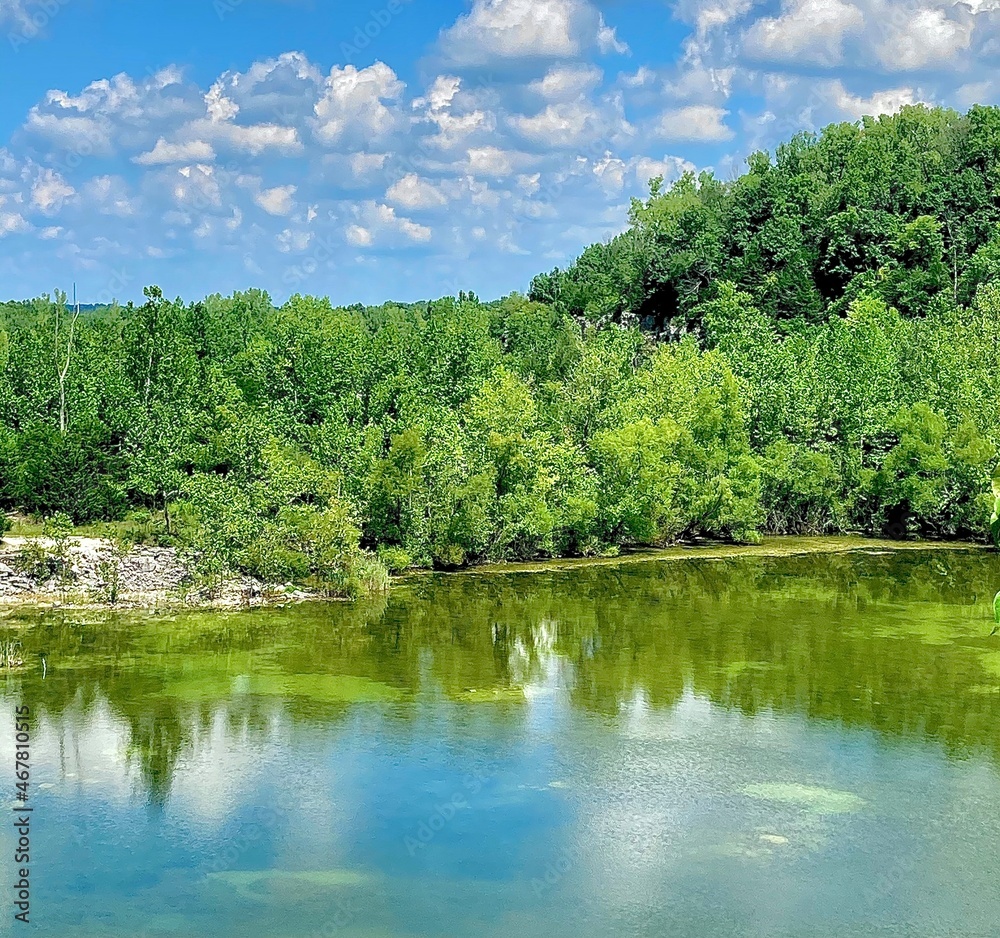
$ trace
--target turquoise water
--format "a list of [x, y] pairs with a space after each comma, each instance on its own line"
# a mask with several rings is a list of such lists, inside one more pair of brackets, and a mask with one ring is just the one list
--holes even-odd
[[6, 930], [49, 936], [520, 936], [946, 936], [996, 935], [1000, 911], [1000, 636], [990, 637], [992, 596], [1000, 584], [999, 558], [970, 550], [642, 563], [542, 573], [418, 576], [377, 602], [140, 618], [80, 612], [7, 615], [0, 631], [21, 641], [26, 667], [0, 681], [0, 763], [13, 781], [13, 707], [27, 703], [32, 711], [31, 929], [12, 922], [13, 829], [0, 825]]

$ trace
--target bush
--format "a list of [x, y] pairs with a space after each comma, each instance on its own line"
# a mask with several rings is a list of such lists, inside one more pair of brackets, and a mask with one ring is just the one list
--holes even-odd
[[777, 440], [766, 449], [761, 462], [762, 501], [766, 515], [765, 527], [776, 534], [824, 534], [841, 529], [844, 523], [843, 510], [844, 503], [843, 484], [839, 470], [829, 453], [815, 450], [786, 440]]
[[37, 424], [21, 434], [11, 455], [11, 477], [5, 486], [4, 497], [15, 506], [31, 513], [48, 514], [62, 511], [79, 523], [121, 517], [126, 505], [123, 481], [122, 462], [107, 431], [99, 428], [76, 430], [64, 435], [51, 427]]
[[414, 566], [413, 558], [403, 547], [391, 545], [380, 545], [377, 550], [377, 557], [390, 574], [399, 573]]
[[290, 581], [310, 586], [330, 596], [356, 596], [365, 591], [384, 589], [389, 577], [385, 567], [373, 556], [359, 549], [360, 531], [346, 502], [335, 495], [339, 480], [299, 450], [271, 442], [262, 449], [259, 466], [248, 480], [202, 474], [190, 483], [191, 499], [177, 517], [185, 519], [180, 535], [195, 554], [199, 571], [211, 580], [220, 581], [228, 571], [244, 573], [270, 583]]

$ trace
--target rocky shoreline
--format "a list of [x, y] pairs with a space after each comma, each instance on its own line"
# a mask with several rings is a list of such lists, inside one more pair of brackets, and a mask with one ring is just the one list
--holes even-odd
[[0, 606], [18, 605], [147, 608], [170, 606], [236, 607], [294, 602], [314, 598], [315, 594], [288, 584], [268, 584], [250, 577], [231, 577], [209, 586], [196, 576], [192, 559], [169, 547], [135, 546], [128, 549], [117, 548], [110, 540], [94, 537], [71, 537], [63, 546], [48, 538], [5, 537], [0, 544]]

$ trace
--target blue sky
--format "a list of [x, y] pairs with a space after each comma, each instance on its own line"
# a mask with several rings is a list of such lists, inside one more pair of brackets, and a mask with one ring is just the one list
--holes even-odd
[[922, 101], [959, 107], [1000, 101], [1000, 0], [680, 0], [374, 0], [352, 3], [292, 0], [0, 0], [0, 297], [27, 297], [78, 284], [82, 301], [135, 300], [150, 282], [186, 299], [260, 286], [280, 301], [295, 292], [329, 295], [337, 303], [420, 299], [471, 289], [486, 298], [526, 288], [533, 274], [570, 261], [587, 244], [623, 230], [631, 197], [643, 195], [653, 174], [672, 180], [687, 169], [711, 169], [728, 179], [754, 149], [769, 149], [792, 134]]

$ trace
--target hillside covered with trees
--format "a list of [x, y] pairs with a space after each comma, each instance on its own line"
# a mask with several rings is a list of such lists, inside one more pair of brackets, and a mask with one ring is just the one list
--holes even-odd
[[142, 518], [152, 537], [196, 549], [206, 571], [233, 568], [269, 579], [310, 579], [336, 592], [352, 593], [381, 582], [384, 566], [445, 566], [552, 555], [579, 555], [698, 536], [751, 541], [763, 533], [862, 531], [875, 534], [984, 538], [993, 506], [989, 482], [1000, 448], [1000, 108], [974, 107], [968, 114], [910, 106], [896, 115], [835, 126], [749, 158], [747, 173], [730, 182], [690, 175], [633, 203], [627, 232], [589, 248], [568, 268], [537, 276], [528, 293], [484, 304], [471, 293], [427, 303], [340, 308], [323, 299], [296, 296], [278, 308], [258, 290], [184, 304], [148, 287], [145, 303], [73, 315], [61, 297], [0, 305], [0, 506], [44, 516], [65, 512], [77, 522]]

